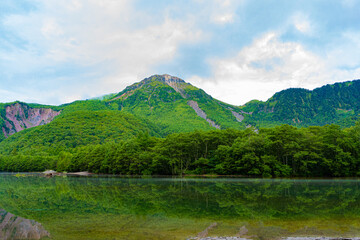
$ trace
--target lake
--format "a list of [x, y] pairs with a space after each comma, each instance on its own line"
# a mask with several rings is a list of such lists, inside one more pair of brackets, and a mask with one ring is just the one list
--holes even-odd
[[16, 175], [12, 174], [0, 174], [0, 210], [0, 225], [8, 212], [21, 219], [30, 219], [39, 224], [49, 233], [52, 239], [185, 239], [196, 236], [214, 223], [216, 227], [208, 230], [208, 236], [232, 236], [244, 234], [255, 239], [274, 239], [280, 236], [353, 236], [360, 236], [360, 180], [352, 179], [325, 179], [321, 180], [291, 179], [256, 179], [234, 178], [137, 178], [100, 176], [84, 177], [58, 177], [47, 178], [37, 174]]

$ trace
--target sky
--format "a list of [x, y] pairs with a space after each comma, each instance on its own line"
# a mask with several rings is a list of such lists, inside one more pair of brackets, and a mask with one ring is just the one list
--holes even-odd
[[277, 92], [290, 87], [313, 89], [322, 85], [351, 80], [360, 78], [360, 1], [353, 0], [225, 0], [63, 0], [0, 0], [0, 102], [22, 101], [36, 103], [57, 105], [83, 99], [87, 99], [121, 91], [127, 86], [155, 74], [168, 74], [179, 77], [204, 90], [215, 98], [234, 105], [242, 105], [251, 100], [256, 99], [265, 101]]

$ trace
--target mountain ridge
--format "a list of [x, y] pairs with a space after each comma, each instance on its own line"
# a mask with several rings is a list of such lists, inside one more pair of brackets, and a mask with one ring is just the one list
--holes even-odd
[[[198, 126], [191, 127], [192, 122], [188, 122], [188, 127], [180, 128], [184, 131], [195, 130], [199, 128], [204, 129], [203, 123], [206, 123], [215, 128], [242, 128], [245, 126], [238, 126], [236, 119], [228, 109], [224, 108], [220, 102], [209, 95], [204, 91], [179, 78], [165, 74], [163, 75], [154, 75], [130, 86], [126, 88], [118, 94], [113, 99], [109, 99], [109, 104], [119, 104], [119, 110], [127, 111], [138, 116], [149, 118], [153, 121], [161, 124], [161, 119], [167, 118], [180, 119], [185, 115], [187, 119], [192, 119]], [[169, 125], [169, 132], [174, 131], [173, 127]], [[172, 112], [168, 112], [168, 109], [176, 109]], [[214, 111], [215, 108], [218, 112]]]
[[264, 126], [271, 126], [271, 122], [275, 123], [276, 126], [279, 122], [297, 126], [323, 125], [327, 124], [336, 123], [348, 117], [358, 117], [360, 106], [360, 80], [354, 80], [332, 84], [328, 84], [318, 88], [311, 90], [300, 88], [294, 88], [286, 89], [276, 93], [265, 102], [253, 102], [241, 108], [245, 109], [253, 104], [257, 104], [256, 109], [252, 108], [254, 111], [253, 120], [262, 120]]
[[[269, 177], [274, 176], [282, 177], [297, 176], [305, 177], [314, 176], [358, 176], [360, 172], [359, 158], [360, 154], [360, 127], [359, 114], [360, 84], [359, 80], [327, 86], [311, 91], [300, 89], [288, 89], [276, 94], [266, 102], [252, 101], [243, 106], [233, 106], [213, 98], [201, 89], [178, 79], [159, 75], [155, 75], [106, 98], [78, 101], [58, 106], [47, 106], [36, 104], [17, 103], [1, 104], [0, 111], [6, 114], [6, 107], [17, 109], [8, 119], [15, 121], [27, 121], [25, 110], [47, 108], [46, 112], [60, 112], [46, 124], [24, 129], [0, 141], [0, 171], [43, 171], [47, 169], [70, 172], [87, 171], [96, 173], [150, 175], [203, 174], [240, 175]], [[0, 118], [1, 124], [5, 124], [4, 118]], [[39, 117], [37, 123], [42, 122]], [[328, 123], [341, 123], [336, 125]]]
[[344, 127], [352, 126], [359, 117], [360, 107], [360, 80], [355, 80], [330, 84], [311, 90], [303, 88], [293, 88], [285, 89], [276, 93], [266, 101], [253, 100], [241, 106], [234, 106], [213, 98], [203, 90], [194, 86], [180, 78], [166, 74], [161, 75], [153, 75], [129, 86], [117, 93], [109, 94], [93, 99], [76, 101], [58, 106], [24, 103], [18, 101], [11, 103], [4, 103], [0, 104], [1, 117], [0, 122], [2, 133], [0, 141], [11, 135], [24, 129], [50, 123], [60, 115], [68, 113], [76, 114], [79, 110], [94, 111], [122, 111], [133, 115], [137, 118], [151, 122], [159, 127], [161, 136], [176, 132], [186, 132], [198, 130], [224, 129], [228, 128], [241, 129], [252, 126], [257, 128], [277, 126], [283, 124], [290, 124], [298, 127], [314, 125], [322, 125], [336, 123]]

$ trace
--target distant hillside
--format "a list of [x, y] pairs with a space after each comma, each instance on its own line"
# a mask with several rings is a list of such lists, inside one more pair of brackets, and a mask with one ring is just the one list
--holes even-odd
[[57, 154], [61, 151], [67, 149], [90, 144], [100, 144], [108, 142], [116, 142], [133, 137], [142, 132], [147, 132], [154, 136], [158, 136], [159, 129], [153, 124], [145, 120], [141, 120], [130, 114], [124, 112], [107, 110], [94, 111], [84, 110], [80, 110], [75, 112], [65, 113], [59, 116], [49, 124], [27, 129], [11, 136], [0, 144], [0, 153], [7, 154], [21, 149], [29, 154], [35, 154], [39, 151], [43, 151], [52, 154]]
[[251, 112], [252, 114], [245, 115], [244, 122], [259, 127], [264, 127], [275, 126], [281, 124], [287, 124], [297, 126], [301, 126], [322, 125], [336, 123], [343, 127], [348, 127], [354, 124], [359, 117], [360, 105], [360, 80], [355, 80], [346, 82], [323, 86], [312, 91], [304, 89], [296, 88], [287, 89], [279, 92], [265, 102], [257, 101], [252, 101], [241, 107], [243, 111]]

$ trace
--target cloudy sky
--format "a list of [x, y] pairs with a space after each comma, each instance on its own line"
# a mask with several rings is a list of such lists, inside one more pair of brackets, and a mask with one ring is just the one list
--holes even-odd
[[59, 104], [120, 91], [127, 86], [151, 75], [167, 73], [179, 77], [192, 84], [203, 89], [214, 97], [228, 103], [239, 105], [253, 99], [266, 100], [277, 91], [291, 87], [315, 88], [325, 84], [356, 79], [360, 79], [360, 1], [354, 0], [301, 0], [297, 1], [277, 0], [130, 0], [0, 0], [0, 103], [17, 100], [47, 104]]

